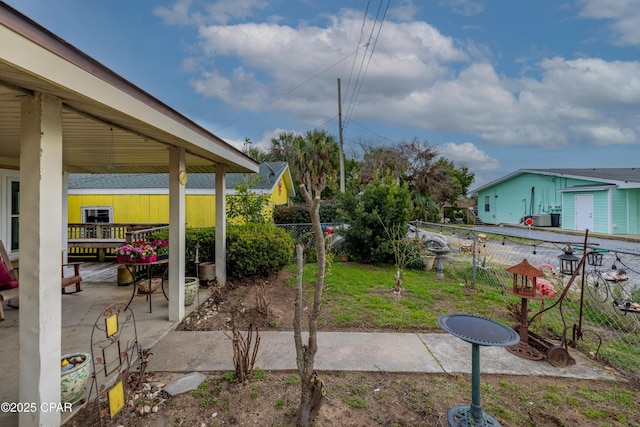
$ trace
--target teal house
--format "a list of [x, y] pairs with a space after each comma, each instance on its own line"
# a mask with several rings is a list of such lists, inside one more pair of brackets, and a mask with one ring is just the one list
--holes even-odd
[[534, 226], [547, 227], [556, 227], [566, 230], [584, 230], [588, 229], [592, 232], [606, 234], [640, 234], [640, 168], [592, 168], [590, 169], [521, 169], [480, 187], [475, 190], [478, 197], [478, 219], [485, 224], [519, 224], [530, 223]]

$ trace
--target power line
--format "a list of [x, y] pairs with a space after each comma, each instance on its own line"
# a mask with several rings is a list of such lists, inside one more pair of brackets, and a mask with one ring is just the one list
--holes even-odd
[[[348, 125], [356, 105], [361, 88], [376, 47], [378, 38], [380, 37], [381, 30], [389, 8], [391, 0], [388, 0], [378, 26], [377, 32], [375, 36], [373, 36], [382, 5], [382, 0], [380, 1], [377, 13], [371, 29], [365, 52], [363, 55], [357, 80], [354, 86], [354, 91], [352, 92], [351, 101], [348, 107], [345, 121], [344, 130]], [[373, 45], [365, 67], [364, 62], [366, 58], [366, 54], [369, 48], [373, 39]], [[360, 80], [360, 74], [362, 77]]]
[[322, 70], [306, 80], [285, 92], [262, 105], [256, 110], [248, 113], [236, 119], [231, 121], [216, 129], [212, 132], [216, 132], [240, 121], [252, 115], [262, 111], [266, 107], [281, 99], [318, 77], [341, 63], [347, 59], [355, 53], [355, 51], [349, 53], [342, 58], [328, 67]]

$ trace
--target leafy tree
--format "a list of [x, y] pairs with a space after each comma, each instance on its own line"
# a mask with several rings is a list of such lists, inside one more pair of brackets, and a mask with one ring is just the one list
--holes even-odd
[[259, 148], [252, 145], [252, 141], [247, 137], [243, 146], [241, 152], [255, 161], [259, 163], [263, 163], [269, 161], [270, 157], [269, 153], [267, 153]]
[[[291, 169], [295, 187], [302, 183], [297, 177], [301, 174], [295, 170], [298, 142], [308, 138], [310, 133], [321, 133], [325, 136], [330, 137], [332, 146], [338, 147], [335, 137], [328, 135], [325, 131], [315, 130], [303, 135], [292, 132], [283, 132], [276, 138], [271, 138], [271, 146], [268, 155], [271, 161], [287, 161]], [[327, 181], [322, 193], [322, 198], [333, 198], [339, 194], [339, 183], [334, 179]], [[339, 164], [339, 147], [337, 151], [330, 153], [332, 164]], [[301, 195], [297, 195], [291, 198], [292, 203], [306, 203]], [[353, 168], [353, 162], [345, 161], [345, 170], [348, 171]]]
[[411, 194], [406, 184], [399, 185], [390, 173], [383, 177], [378, 177], [365, 186], [362, 195], [345, 195], [342, 206], [346, 221], [349, 225], [348, 229], [341, 231], [345, 237], [344, 243], [346, 252], [359, 262], [375, 264], [394, 263], [394, 254], [385, 229], [399, 229], [399, 233], [406, 235], [407, 229], [407, 222], [411, 220], [412, 207]]
[[265, 213], [264, 208], [270, 204], [270, 195], [262, 193], [257, 193], [251, 190], [261, 180], [260, 176], [251, 177], [245, 175], [244, 180], [235, 184], [234, 187], [236, 194], [227, 198], [227, 219], [237, 223], [260, 223], [265, 224], [271, 222], [271, 217]]
[[399, 179], [403, 176], [405, 172], [410, 166], [408, 159], [401, 151], [394, 147], [382, 146], [372, 146], [368, 147], [363, 147], [365, 151], [363, 157], [358, 173], [359, 178], [361, 183], [365, 185], [372, 181], [377, 177], [386, 172], [395, 178]]
[[323, 401], [324, 385], [313, 368], [317, 349], [317, 329], [326, 269], [326, 249], [319, 211], [322, 192], [336, 176], [338, 167], [337, 163], [339, 148], [334, 137], [321, 130], [316, 129], [293, 139], [293, 172], [299, 182], [300, 191], [307, 205], [311, 218], [316, 244], [318, 266], [313, 296], [312, 308], [308, 315], [309, 335], [307, 344], [303, 345], [301, 319], [304, 306], [302, 288], [301, 259], [299, 263], [298, 282], [298, 295], [294, 317], [294, 335], [297, 367], [301, 380], [301, 399], [296, 424], [298, 426], [309, 426], [319, 410]]
[[414, 202], [413, 218], [432, 222], [439, 220], [442, 207], [447, 203], [455, 204], [458, 198], [465, 195], [469, 186], [473, 181], [474, 175], [465, 167], [457, 169], [453, 163], [440, 156], [437, 150], [426, 142], [421, 142], [416, 138], [408, 142], [403, 141], [392, 146], [375, 146], [364, 148], [365, 153], [358, 173], [363, 184], [369, 183], [376, 173], [387, 171], [400, 182], [407, 182]]

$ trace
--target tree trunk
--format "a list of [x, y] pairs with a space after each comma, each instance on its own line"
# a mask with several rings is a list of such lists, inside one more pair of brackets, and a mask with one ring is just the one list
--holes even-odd
[[309, 337], [307, 345], [302, 344], [302, 327], [301, 323], [303, 306], [302, 271], [303, 259], [302, 246], [298, 245], [296, 249], [297, 255], [297, 295], [294, 316], [294, 337], [296, 348], [296, 360], [301, 382], [301, 397], [296, 426], [301, 427], [309, 426], [318, 412], [323, 402], [324, 390], [324, 384], [318, 377], [313, 368], [317, 349], [317, 321], [320, 311], [320, 307], [324, 285], [325, 265], [326, 259], [324, 235], [321, 226], [319, 212], [319, 197], [312, 198], [309, 192], [301, 184], [301, 192], [308, 204], [313, 226], [318, 259], [318, 268], [314, 292], [313, 304], [308, 317], [309, 329]]

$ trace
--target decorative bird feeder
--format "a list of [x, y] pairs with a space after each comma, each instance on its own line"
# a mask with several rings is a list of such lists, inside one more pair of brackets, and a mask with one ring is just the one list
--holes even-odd
[[537, 287], [536, 286], [537, 277], [544, 277], [544, 273], [540, 270], [529, 263], [526, 258], [521, 263], [508, 268], [507, 271], [513, 274], [513, 284], [512, 293], [519, 296], [528, 297], [536, 296]]
[[566, 245], [564, 249], [564, 253], [558, 256], [560, 263], [560, 270], [562, 274], [569, 275], [573, 274], [579, 262], [579, 258], [573, 255], [573, 251], [570, 245]]

